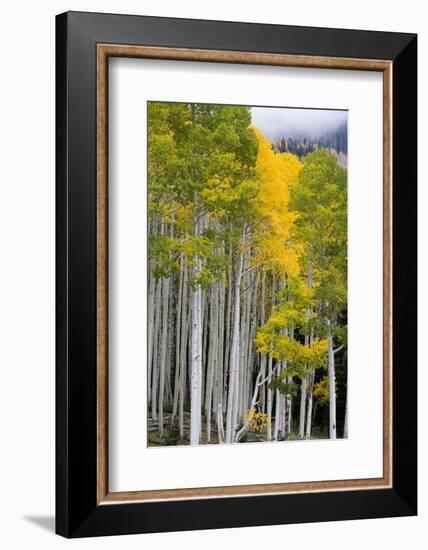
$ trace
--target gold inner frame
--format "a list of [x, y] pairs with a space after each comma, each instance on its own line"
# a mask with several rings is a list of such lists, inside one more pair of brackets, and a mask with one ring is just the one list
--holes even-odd
[[[392, 282], [392, 61], [295, 55], [157, 47], [97, 44], [97, 300], [97, 504], [102, 505], [111, 503], [229, 497], [304, 492], [385, 488], [392, 486]], [[108, 485], [108, 61], [109, 57], [124, 57], [156, 59], [317, 68], [374, 71], [383, 72], [383, 476], [379, 478], [267, 484], [121, 492], [109, 492]]]

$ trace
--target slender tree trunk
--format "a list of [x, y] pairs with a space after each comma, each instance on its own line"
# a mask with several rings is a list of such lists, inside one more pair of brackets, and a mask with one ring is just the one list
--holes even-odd
[[180, 336], [181, 340], [180, 345], [180, 366], [179, 395], [179, 419], [180, 439], [184, 440], [184, 411], [185, 389], [186, 378], [187, 348], [189, 328], [190, 320], [188, 314], [188, 274], [187, 259], [184, 260], [183, 277], [182, 300], [182, 308], [179, 313], [181, 317], [181, 332]]
[[[245, 380], [245, 369], [246, 365], [245, 358], [245, 345], [244, 345], [246, 325], [246, 318], [247, 302], [240, 297], [239, 303], [240, 309], [239, 334], [239, 338], [238, 381], [237, 387], [238, 391], [237, 402], [237, 416], [240, 416], [244, 414], [243, 396]], [[242, 279], [242, 285], [244, 289], [246, 285], [246, 275]], [[243, 295], [244, 299], [245, 295]]]
[[[263, 378], [262, 375], [262, 370], [260, 369], [257, 376], [255, 383], [254, 388], [250, 405], [250, 410], [255, 410], [256, 405], [260, 387], [264, 385], [266, 382], [270, 382], [273, 374], [272, 371], [267, 377]], [[235, 442], [239, 442], [248, 430], [251, 422], [251, 420], [248, 415], [242, 427], [235, 436]]]
[[[273, 434], [272, 433], [272, 416], [273, 398], [273, 394], [272, 389], [268, 387], [267, 394], [267, 404], [268, 426], [267, 431], [268, 441], [272, 441]], [[276, 284], [276, 280], [274, 276], [272, 276], [272, 284], [271, 307], [271, 315], [275, 306]], [[268, 373], [270, 377], [272, 375], [273, 361], [272, 350], [268, 358]]]
[[157, 421], [157, 393], [159, 373], [158, 362], [159, 338], [159, 331], [161, 312], [162, 281], [162, 279], [158, 279], [156, 283], [155, 313], [155, 320], [153, 336], [153, 356], [152, 379], [152, 392], [151, 390], [152, 400], [151, 404], [152, 406], [151, 413], [153, 421]]
[[[274, 440], [281, 441], [286, 439], [287, 430], [288, 398], [280, 391], [276, 390], [277, 392], [276, 398], [277, 400], [277, 405], [275, 423], [275, 433]], [[284, 379], [284, 374], [287, 368], [287, 363], [284, 361], [280, 361], [279, 372], [279, 379], [283, 381]]]
[[[247, 403], [249, 406], [251, 403], [253, 389], [253, 373], [257, 365], [257, 359], [254, 348], [254, 342], [257, 328], [258, 282], [259, 278], [257, 272], [253, 276], [251, 298], [251, 307], [249, 331], [249, 335], [247, 345], [248, 350], [247, 355], [248, 372]], [[264, 372], [262, 372], [262, 378], [266, 377], [265, 376]]]
[[218, 440], [221, 445], [224, 441], [224, 425], [223, 416], [222, 403], [220, 402], [218, 403], [217, 412], [217, 420]]
[[184, 438], [184, 404], [186, 397], [186, 368], [187, 346], [187, 337], [189, 330], [189, 319], [186, 318], [186, 329], [184, 339], [185, 343], [186, 342], [185, 346], [182, 350], [182, 359], [180, 371], [180, 382], [179, 405], [179, 423], [180, 439], [183, 440]]
[[335, 363], [333, 347], [333, 339], [331, 329], [330, 321], [328, 321], [328, 332], [327, 336], [328, 352], [328, 369], [329, 391], [329, 438], [335, 440], [336, 438], [336, 399], [335, 376]]
[[[204, 374], [203, 365], [203, 332], [204, 321], [203, 302], [204, 295], [201, 286], [198, 293], [198, 305], [197, 309], [198, 313], [198, 331], [199, 347], [198, 366], [197, 371], [198, 375], [197, 410], [199, 430], [199, 442], [202, 436], [202, 417], [201, 419], [202, 411], [203, 387], [203, 378]], [[202, 268], [202, 262], [199, 257], [199, 264], [198, 271], [201, 272]]]
[[[291, 395], [287, 397], [287, 404], [286, 402], [287, 410], [287, 424], [285, 430], [286, 438], [287, 440], [292, 432], [292, 407], [293, 399]], [[290, 387], [293, 382], [293, 380], [292, 376], [288, 376], [287, 379], [287, 383]], [[294, 339], [294, 327], [290, 329], [290, 337], [293, 341]]]
[[243, 249], [245, 236], [245, 226], [244, 228], [241, 243], [241, 249], [239, 255], [234, 287], [234, 307], [233, 326], [230, 363], [229, 372], [229, 387], [227, 413], [226, 426], [226, 443], [232, 443], [236, 425], [238, 401], [239, 366], [240, 346], [240, 290], [243, 266], [243, 261], [244, 253]]
[[306, 436], [305, 434], [306, 439], [310, 439], [311, 435], [312, 421], [313, 396], [314, 380], [315, 376], [315, 372], [311, 371], [309, 375], [309, 381], [308, 404], [307, 408], [306, 429]]
[[[277, 403], [275, 422], [275, 429], [274, 440], [284, 440], [286, 433], [286, 421], [285, 417], [287, 413], [288, 409], [288, 401], [283, 393], [276, 389], [276, 399]], [[284, 374], [287, 368], [287, 363], [281, 360], [279, 370], [279, 380], [284, 381], [285, 379]], [[286, 287], [286, 279], [283, 273], [281, 280], [280, 287], [282, 292]], [[284, 329], [280, 332], [283, 334], [288, 334], [288, 329]]]
[[[275, 419], [273, 439], [277, 441], [280, 435], [282, 406], [282, 398], [281, 400], [282, 395], [277, 388], [275, 391]], [[282, 363], [280, 361], [279, 372], [279, 377], [281, 380]]]
[[[215, 398], [213, 404], [214, 408], [213, 410], [214, 414], [221, 406], [221, 419], [223, 419], [223, 414], [222, 416], [224, 393], [223, 389], [224, 387], [224, 332], [225, 310], [225, 284], [223, 279], [219, 283], [219, 301], [218, 324], [218, 344], [215, 389], [216, 387]], [[222, 252], [224, 255], [224, 245]], [[219, 417], [217, 413], [217, 421]]]
[[[290, 395], [287, 399], [287, 425], [285, 431], [286, 435], [287, 440], [292, 431], [292, 405], [293, 399]], [[292, 378], [290, 375], [287, 379], [287, 383], [290, 385], [292, 382]]]
[[149, 268], [149, 280], [150, 278], [149, 287], [148, 314], [149, 314], [148, 325], [148, 372], [147, 376], [148, 392], [148, 404], [152, 403], [151, 402], [151, 395], [152, 373], [153, 351], [153, 347], [154, 343], [153, 340], [154, 326], [155, 312], [154, 303], [156, 280], [151, 272]]
[[[266, 321], [265, 307], [266, 291], [266, 274], [265, 270], [262, 270], [261, 275], [261, 286], [260, 309], [260, 326], [264, 325]], [[260, 406], [260, 410], [264, 413], [266, 413], [266, 385], [264, 384], [261, 389]], [[262, 353], [260, 359], [260, 364], [262, 372], [262, 378], [266, 377], [266, 371], [267, 357], [265, 353]]]
[[[202, 293], [200, 284], [197, 280], [201, 269], [201, 260], [196, 254], [194, 258], [193, 279], [192, 306], [192, 351], [191, 374], [191, 411], [190, 434], [190, 445], [198, 445], [200, 441], [201, 423], [202, 362]], [[194, 203], [194, 237], [200, 236], [197, 203], [197, 196], [195, 192]]]
[[[251, 278], [250, 274], [248, 273], [243, 276], [243, 285], [244, 289], [241, 293], [242, 311], [240, 327], [240, 358], [239, 363], [240, 367], [239, 378], [239, 392], [238, 413], [238, 417], [244, 417], [247, 411], [249, 387], [248, 356], [248, 344], [250, 328], [251, 294], [252, 285], [250, 284]], [[246, 265], [250, 264], [246, 261]]]
[[[176, 298], [174, 276], [170, 276], [168, 283], [168, 305], [167, 338], [167, 350], [165, 384], [165, 401], [172, 403], [173, 399], [173, 394], [172, 375], [175, 369], [175, 348], [176, 342], [175, 337], [176, 325], [176, 321], [174, 313], [176, 306], [175, 302]], [[172, 230], [171, 235], [172, 237]]]
[[300, 406], [299, 429], [299, 439], [303, 439], [305, 434], [305, 420], [306, 404], [307, 382], [307, 377], [303, 377], [301, 384], [301, 397]]
[[344, 427], [343, 438], [348, 438], [348, 387], [346, 390], [345, 415], [344, 420]]
[[[207, 295], [208, 293], [202, 289], [201, 294], [201, 322], [202, 332], [201, 336], [202, 340], [202, 363], [203, 367], [201, 370], [201, 408], [202, 406], [201, 412], [203, 410], [205, 399], [205, 395], [204, 390], [206, 383], [207, 368], [208, 362], [207, 360], [208, 356], [207, 349], [208, 351], [208, 314], [206, 314], [209, 308], [208, 304]], [[202, 418], [201, 420], [201, 438], [202, 436]]]
[[213, 283], [210, 290], [210, 328], [209, 340], [208, 357], [206, 381], [205, 408], [207, 436], [207, 442], [210, 442], [211, 438], [211, 421], [212, 403], [214, 387], [214, 377], [217, 361], [218, 313], [218, 291], [217, 283]]
[[[148, 295], [149, 293], [148, 308], [148, 373], [147, 377], [148, 391], [148, 406], [150, 406], [152, 398], [152, 383], [153, 361], [153, 354], [155, 342], [154, 339], [155, 313], [155, 303], [156, 283], [156, 279], [153, 274], [153, 270], [155, 267], [156, 262], [152, 259], [149, 263], [148, 275], [149, 281], [149, 288]], [[155, 236], [157, 233], [157, 220], [155, 215], [152, 222], [149, 227], [150, 227], [151, 235]]]
[[173, 425], [177, 412], [180, 389], [180, 383], [181, 379], [180, 375], [181, 367], [181, 346], [182, 340], [181, 336], [182, 328], [182, 310], [184, 307], [182, 298], [183, 298], [184, 267], [184, 255], [181, 254], [180, 262], [179, 281], [177, 312], [176, 337], [175, 362], [175, 378], [174, 385], [173, 408], [171, 418], [171, 426]]
[[[159, 390], [159, 433], [160, 437], [163, 437], [164, 424], [163, 409], [165, 390], [165, 382], [166, 368], [168, 344], [168, 332], [169, 310], [169, 278], [164, 278], [162, 281], [162, 333], [161, 344]], [[164, 234], [164, 222], [162, 222], [161, 234]]]
[[[313, 394], [314, 378], [315, 376], [313, 369], [305, 378], [305, 385], [304, 389], [305, 401], [305, 406], [302, 413], [302, 405], [301, 403], [300, 416], [300, 421], [299, 438], [304, 438], [309, 439], [311, 432], [312, 410]], [[312, 289], [313, 281], [312, 246], [309, 260], [307, 284], [309, 289]], [[307, 345], [311, 348], [313, 344], [312, 328], [311, 328], [308, 335], [305, 335], [305, 345]], [[309, 391], [307, 408], [306, 431], [304, 426], [305, 422], [306, 400], [308, 381], [309, 379]], [[313, 313], [311, 309], [307, 309], [306, 314], [306, 322], [308, 323]], [[303, 380], [302, 382], [302, 392], [303, 390]], [[303, 401], [303, 394], [302, 399]]]
[[[267, 433], [267, 437], [268, 441], [272, 441], [272, 390], [268, 384], [267, 395], [267, 414], [268, 418]], [[268, 374], [271, 379], [272, 373], [272, 369], [273, 357], [271, 352], [268, 359]]]
[[224, 371], [223, 380], [224, 385], [223, 398], [223, 409], [226, 409], [227, 405], [227, 385], [230, 385], [230, 360], [231, 326], [232, 304], [232, 279], [233, 275], [232, 268], [233, 264], [232, 259], [231, 243], [230, 245], [229, 249], [230, 261], [227, 280], [227, 308], [226, 312], [225, 335]]

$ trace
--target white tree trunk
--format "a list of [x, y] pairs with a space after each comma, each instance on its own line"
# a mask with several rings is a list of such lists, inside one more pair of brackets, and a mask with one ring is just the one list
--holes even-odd
[[224, 281], [219, 281], [219, 300], [218, 323], [217, 330], [218, 328], [218, 345], [216, 366], [215, 389], [215, 397], [213, 403], [213, 413], [218, 415], [217, 413], [219, 404], [223, 410], [223, 398], [224, 376], [224, 327], [225, 305], [225, 288]]
[[[259, 388], [267, 382], [269, 383], [273, 375], [273, 371], [267, 377], [263, 378], [263, 372], [260, 368], [255, 383], [254, 389], [250, 405], [250, 410], [255, 409], [259, 392]], [[242, 427], [235, 436], [235, 442], [239, 442], [243, 435], [247, 432], [251, 422], [251, 418], [248, 416], [245, 421]]]
[[[251, 403], [250, 406], [250, 410], [254, 409], [256, 405], [258, 394], [262, 373], [261, 369], [257, 376]], [[241, 429], [236, 433], [234, 441], [237, 443], [247, 431], [250, 425], [251, 421], [250, 417], [248, 415]]]
[[152, 389], [151, 394], [152, 398], [151, 407], [151, 412], [152, 418], [155, 422], [157, 419], [157, 404], [158, 390], [157, 392], [159, 374], [158, 361], [159, 339], [159, 331], [161, 312], [162, 281], [163, 279], [158, 279], [156, 283], [155, 314], [155, 319], [153, 337], [153, 355], [152, 378]]
[[299, 439], [303, 439], [305, 435], [305, 419], [306, 405], [307, 383], [307, 377], [303, 377], [301, 384], [301, 397], [300, 406], [299, 429]]
[[[267, 406], [268, 424], [267, 433], [268, 441], [272, 441], [273, 436], [272, 427], [272, 418], [273, 398], [273, 394], [272, 389], [268, 387], [267, 394]], [[272, 314], [275, 306], [276, 286], [276, 280], [274, 276], [272, 276], [272, 284], [271, 305], [271, 309], [270, 313]], [[268, 359], [268, 375], [271, 375], [272, 371], [273, 363], [273, 355], [271, 350]]]
[[[148, 390], [148, 406], [150, 406], [152, 398], [152, 383], [153, 361], [153, 349], [155, 344], [154, 339], [155, 313], [155, 302], [156, 280], [153, 274], [153, 270], [155, 266], [155, 260], [150, 260], [148, 273], [149, 281], [148, 319], [148, 374], [147, 378]], [[153, 235], [157, 235], [157, 228], [156, 215], [151, 225]]]
[[183, 286], [182, 309], [180, 313], [181, 317], [181, 329], [180, 360], [180, 382], [179, 405], [179, 421], [180, 439], [184, 440], [184, 411], [185, 389], [186, 374], [187, 354], [187, 348], [190, 320], [188, 313], [188, 275], [187, 260], [184, 264]]
[[[273, 439], [276, 441], [280, 432], [281, 418], [281, 408], [282, 410], [281, 394], [279, 390], [275, 390], [275, 419], [274, 430]], [[279, 370], [280, 374], [282, 369], [282, 368], [280, 365]]]
[[311, 435], [312, 420], [313, 398], [313, 394], [314, 378], [315, 374], [313, 370], [309, 376], [309, 381], [308, 404], [307, 408], [306, 431], [306, 436], [305, 434], [306, 439], [310, 439]]
[[328, 333], [327, 337], [328, 349], [328, 369], [329, 391], [329, 438], [335, 440], [336, 438], [336, 399], [335, 376], [335, 363], [333, 347], [333, 339], [330, 326], [330, 321], [328, 321]]
[[210, 290], [210, 324], [208, 354], [206, 382], [205, 405], [207, 439], [207, 444], [211, 439], [211, 419], [212, 403], [214, 387], [214, 376], [217, 359], [217, 345], [218, 329], [217, 325], [218, 319], [218, 300], [217, 283], [214, 282]]
[[[267, 412], [268, 420], [267, 431], [267, 435], [268, 441], [272, 441], [272, 390], [268, 384], [267, 395]], [[271, 352], [268, 359], [268, 375], [271, 379], [272, 373], [272, 369], [273, 357]]]
[[[304, 438], [309, 439], [311, 434], [312, 412], [314, 378], [316, 377], [313, 369], [305, 378], [303, 389], [303, 380], [302, 383], [302, 394], [304, 389], [305, 400], [305, 406], [302, 414], [302, 403], [300, 410], [300, 417], [299, 438]], [[310, 256], [308, 270], [307, 285], [310, 290], [313, 286], [313, 270], [312, 259]], [[309, 335], [305, 335], [305, 344], [312, 348], [313, 343], [312, 328]], [[306, 310], [306, 320], [307, 324], [313, 313], [311, 308]], [[306, 428], [305, 432], [305, 423], [306, 397], [308, 402], [307, 407]], [[311, 248], [311, 257], [312, 255], [312, 246]], [[308, 384], [309, 386], [309, 393], [308, 390]], [[303, 419], [301, 418], [303, 413]]]
[[[251, 300], [252, 304], [250, 318], [249, 332], [247, 346], [247, 363], [248, 367], [247, 382], [247, 404], [251, 405], [253, 386], [253, 371], [255, 370], [257, 362], [257, 358], [255, 354], [255, 348], [254, 343], [256, 335], [257, 325], [256, 327], [257, 317], [257, 309], [258, 287], [258, 274], [254, 274], [252, 284]], [[265, 374], [262, 369], [262, 378], [264, 378]], [[263, 365], [258, 365], [260, 369]]]
[[159, 433], [160, 437], [163, 437], [164, 421], [163, 408], [165, 389], [166, 362], [167, 356], [168, 317], [169, 295], [169, 279], [163, 279], [162, 300], [162, 332], [161, 347], [160, 368], [159, 391]]
[[[288, 438], [292, 431], [292, 398], [291, 396], [287, 398], [287, 424], [285, 432], [288, 440]], [[290, 386], [292, 383], [292, 377], [289, 376], [287, 379], [287, 382]]]
[[[228, 272], [227, 283], [227, 303], [225, 327], [225, 340], [224, 363], [223, 386], [223, 409], [226, 410], [228, 397], [227, 390], [227, 381], [230, 387], [230, 360], [231, 352], [230, 348], [231, 342], [231, 327], [232, 305], [232, 277], [233, 273], [232, 268], [232, 256], [231, 258]], [[232, 254], [230, 247], [229, 249], [229, 254]]]
[[155, 290], [155, 285], [156, 281], [153, 274], [149, 273], [150, 282], [149, 283], [149, 289], [148, 312], [149, 316], [148, 323], [148, 373], [147, 377], [148, 389], [148, 403], [151, 404], [151, 395], [152, 373], [153, 343], [154, 324], [155, 314], [154, 304]]
[[[201, 425], [201, 404], [202, 382], [202, 292], [200, 284], [195, 281], [200, 273], [201, 265], [201, 259], [196, 255], [194, 259], [193, 276], [192, 309], [192, 350], [191, 373], [191, 409], [190, 432], [190, 445], [198, 445], [200, 441]], [[195, 195], [194, 202], [195, 213], [194, 216], [194, 236], [200, 236], [200, 225], [198, 219], [197, 198]]]
[[344, 431], [343, 436], [344, 438], [348, 438], [348, 388], [346, 391], [345, 414], [344, 421]]
[[224, 441], [224, 424], [223, 420], [222, 403], [218, 401], [217, 412], [217, 420], [218, 440], [221, 445]]
[[[266, 284], [266, 271], [262, 269], [261, 278], [261, 285], [260, 308], [260, 313], [259, 326], [263, 326], [266, 320], [265, 317]], [[261, 389], [260, 404], [260, 410], [264, 413], [266, 413], [266, 385], [263, 385]], [[267, 357], [265, 353], [261, 354], [260, 362], [262, 373], [262, 378], [266, 377], [266, 371]]]
[[174, 387], [173, 408], [171, 418], [171, 427], [174, 423], [177, 412], [180, 391], [180, 384], [181, 378], [180, 374], [181, 370], [181, 345], [182, 337], [181, 333], [183, 329], [182, 326], [182, 310], [184, 307], [183, 300], [184, 266], [184, 257], [181, 253], [180, 263], [178, 296], [177, 313], [176, 336], [175, 363], [175, 376]]
[[190, 441], [190, 445], [198, 445], [200, 440], [200, 426], [201, 412], [200, 408], [201, 398], [201, 370], [202, 344], [200, 336], [201, 335], [200, 318], [200, 300], [201, 288], [194, 288], [192, 295], [192, 354], [191, 377], [191, 418]]
[[[203, 370], [202, 365], [203, 351], [203, 322], [204, 316], [203, 295], [202, 287], [199, 287], [198, 296], [198, 305], [197, 309], [199, 318], [198, 319], [198, 339], [199, 345], [197, 366], [198, 384], [198, 389], [197, 396], [198, 400], [197, 405], [197, 410], [199, 430], [199, 442], [202, 436], [202, 417], [201, 419], [202, 411], [203, 387]], [[202, 268], [202, 262], [199, 257], [198, 271], [201, 272]]]
[[239, 379], [240, 337], [240, 290], [243, 266], [243, 261], [244, 253], [243, 249], [245, 234], [245, 227], [242, 236], [241, 247], [238, 262], [234, 288], [234, 308], [231, 353], [229, 372], [229, 387], [227, 413], [226, 426], [226, 443], [232, 443], [236, 427], [239, 390]]

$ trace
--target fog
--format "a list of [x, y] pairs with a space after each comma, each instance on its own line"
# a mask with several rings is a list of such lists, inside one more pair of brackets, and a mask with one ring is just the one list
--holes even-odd
[[335, 130], [343, 126], [347, 123], [347, 111], [312, 109], [282, 108], [256, 107], [251, 108], [252, 120], [252, 124], [260, 129], [266, 137], [271, 140], [282, 138], [287, 138], [300, 139], [304, 137], [315, 139], [325, 134]]

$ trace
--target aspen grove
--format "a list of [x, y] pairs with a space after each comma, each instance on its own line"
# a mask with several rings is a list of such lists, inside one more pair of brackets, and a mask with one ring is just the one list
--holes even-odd
[[148, 445], [187, 445], [347, 437], [347, 171], [337, 161], [336, 151], [319, 146], [302, 158], [280, 150], [251, 124], [251, 109], [240, 106], [149, 102], [148, 107], [148, 412]]

